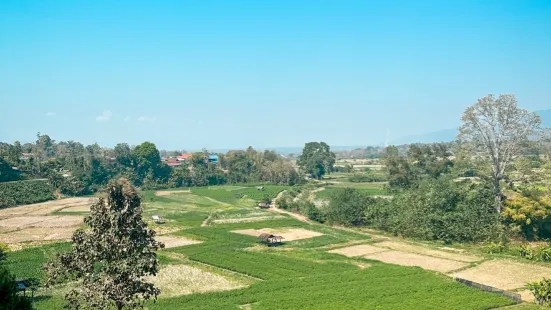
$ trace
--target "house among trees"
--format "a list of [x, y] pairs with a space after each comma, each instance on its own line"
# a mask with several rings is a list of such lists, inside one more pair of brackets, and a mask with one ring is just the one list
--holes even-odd
[[177, 161], [188, 161], [192, 158], [192, 154], [190, 153], [184, 153], [178, 156], [177, 157]]
[[208, 156], [208, 163], [218, 164], [219, 160], [219, 159], [218, 155], [214, 154]]

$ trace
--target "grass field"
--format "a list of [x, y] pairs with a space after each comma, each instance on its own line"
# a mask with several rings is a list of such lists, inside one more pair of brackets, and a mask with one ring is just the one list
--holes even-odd
[[[321, 225], [304, 223], [285, 216], [264, 221], [225, 223], [202, 226], [203, 221], [216, 210], [222, 218], [232, 219], [271, 216], [270, 212], [254, 208], [250, 203], [256, 199], [257, 190], [253, 187], [213, 187], [161, 196], [151, 192], [144, 193], [144, 206], [146, 218], [153, 214], [160, 214], [168, 220], [165, 224], [158, 225], [150, 222], [150, 226], [161, 234], [175, 238], [184, 237], [201, 243], [169, 248], [159, 251], [161, 274], [153, 281], [164, 290], [156, 303], [147, 303], [150, 310], [193, 309], [451, 309], [491, 309], [512, 305], [512, 301], [503, 297], [464, 286], [443, 275], [418, 268], [386, 264], [361, 257], [349, 257], [335, 253], [329, 253], [329, 249], [348, 244], [369, 244], [373, 242], [367, 234], [353, 231], [337, 229]], [[6, 265], [20, 278], [43, 276], [39, 267], [57, 252], [68, 248], [68, 243], [56, 243], [9, 253]], [[265, 230], [310, 232], [304, 239], [284, 242], [282, 246], [268, 247], [258, 243], [256, 237], [233, 231]], [[63, 302], [62, 289], [41, 291], [35, 305], [37, 309], [61, 309]], [[267, 187], [263, 194], [274, 196], [285, 187]], [[243, 194], [243, 198], [236, 198], [235, 191]]]

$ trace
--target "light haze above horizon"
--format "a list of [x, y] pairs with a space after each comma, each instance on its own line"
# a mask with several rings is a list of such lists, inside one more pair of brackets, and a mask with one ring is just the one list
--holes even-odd
[[184, 149], [264, 148], [300, 146], [309, 141], [324, 141], [331, 145], [376, 145], [388, 139], [459, 127], [462, 110], [487, 94], [514, 93], [521, 107], [533, 111], [551, 108], [551, 1], [246, 1], [0, 1], [0, 142], [35, 141], [37, 131], [48, 135], [57, 141], [68, 140], [112, 146], [120, 142], [134, 144], [151, 140], [161, 149]]

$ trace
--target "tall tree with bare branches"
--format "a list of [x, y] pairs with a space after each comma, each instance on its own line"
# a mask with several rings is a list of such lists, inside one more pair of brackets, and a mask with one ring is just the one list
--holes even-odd
[[465, 110], [461, 119], [463, 123], [460, 129], [458, 139], [473, 147], [477, 151], [482, 153], [484, 158], [492, 167], [492, 173], [491, 177], [494, 191], [496, 212], [501, 212], [502, 202], [502, 195], [500, 183], [504, 178], [505, 171], [511, 163], [513, 158], [519, 154], [522, 144], [539, 131], [541, 123], [540, 117], [535, 113], [519, 108], [516, 97], [511, 94], [504, 94], [497, 97], [491, 94], [480, 99], [476, 103]]

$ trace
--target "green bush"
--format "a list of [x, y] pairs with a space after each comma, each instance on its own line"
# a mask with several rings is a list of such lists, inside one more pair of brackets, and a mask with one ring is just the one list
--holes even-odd
[[494, 242], [490, 242], [487, 246], [488, 252], [492, 254], [501, 253], [503, 253], [506, 248], [506, 246], [501, 242], [496, 243]]
[[533, 248], [528, 245], [522, 245], [519, 250], [519, 255], [524, 258], [531, 260], [532, 260], [536, 258], [536, 254]]
[[54, 199], [53, 191], [54, 191], [53, 187], [45, 180], [29, 180], [25, 181], [4, 182], [0, 183], [0, 208], [4, 208], [22, 204], [28, 204], [41, 202]]
[[363, 174], [357, 173], [347, 179], [351, 182], [363, 183], [361, 182], [382, 182], [387, 181], [385, 177], [381, 175], [377, 175], [373, 173], [365, 173]]
[[545, 279], [545, 278], [540, 281], [529, 283], [526, 285], [533, 295], [537, 304], [542, 305], [551, 306], [551, 279]]
[[493, 199], [491, 187], [483, 184], [473, 184], [454, 182], [452, 177], [444, 176], [437, 179], [427, 179], [421, 182], [418, 188], [398, 191], [391, 200], [381, 200], [377, 203], [371, 205], [366, 209], [365, 216], [366, 224], [373, 227], [400, 235], [428, 240], [441, 240], [447, 242], [482, 242], [498, 239], [502, 230], [499, 217], [493, 209]]
[[369, 206], [375, 204], [375, 199], [370, 197], [356, 189], [350, 188], [343, 188], [345, 189], [340, 189], [334, 192], [330, 199], [329, 204], [324, 210], [326, 219], [329, 223], [340, 224], [350, 226], [358, 226], [364, 224], [365, 220], [365, 212]]

